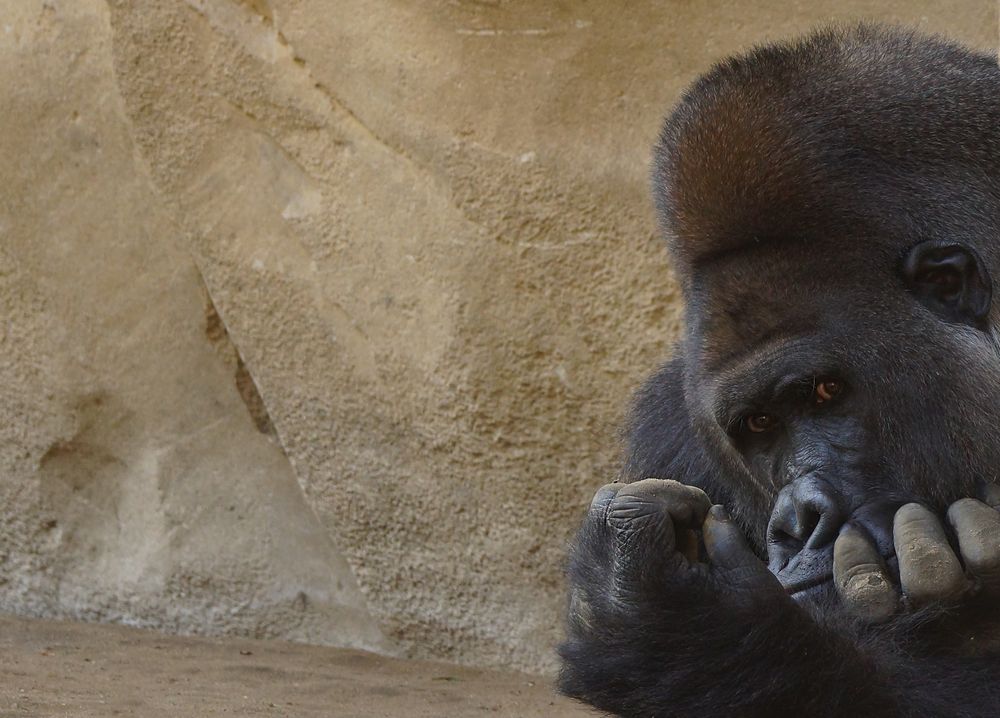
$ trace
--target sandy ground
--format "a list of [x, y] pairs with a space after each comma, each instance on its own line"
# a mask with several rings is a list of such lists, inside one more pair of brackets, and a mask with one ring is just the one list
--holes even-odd
[[549, 680], [522, 674], [472, 670], [446, 664], [390, 659], [359, 651], [262, 641], [176, 637], [122, 627], [33, 620], [0, 616], [0, 717], [47, 716], [99, 717], [114, 716], [159, 717], [237, 715], [255, 716], [418, 717], [503, 716], [565, 718], [596, 715], [553, 693]]

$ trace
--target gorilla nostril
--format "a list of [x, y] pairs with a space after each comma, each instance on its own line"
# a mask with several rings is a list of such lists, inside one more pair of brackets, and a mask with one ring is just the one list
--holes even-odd
[[836, 511], [828, 508], [819, 513], [805, 545], [806, 549], [816, 549], [833, 543], [837, 537], [841, 526], [843, 522], [842, 516]]
[[787, 549], [801, 550], [804, 540], [799, 517], [789, 495], [784, 492], [779, 496], [770, 520], [767, 533], [768, 543], [775, 544]]
[[833, 544], [844, 521], [844, 516], [836, 500], [836, 495], [826, 483], [810, 477], [798, 480], [787, 486], [780, 492], [774, 508], [768, 530], [769, 543], [781, 545], [787, 550], [818, 549]]

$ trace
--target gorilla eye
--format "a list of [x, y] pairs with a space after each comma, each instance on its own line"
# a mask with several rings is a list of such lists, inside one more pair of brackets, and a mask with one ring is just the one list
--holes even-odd
[[762, 433], [770, 430], [777, 424], [777, 420], [773, 415], [762, 413], [750, 415], [746, 418], [746, 426], [751, 432], [758, 433]]
[[816, 404], [821, 404], [834, 398], [842, 392], [843, 387], [839, 381], [832, 379], [827, 379], [821, 381], [816, 384], [814, 392], [814, 399]]

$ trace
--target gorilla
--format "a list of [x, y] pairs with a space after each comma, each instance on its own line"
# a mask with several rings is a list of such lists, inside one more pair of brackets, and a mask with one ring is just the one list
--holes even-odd
[[990, 56], [903, 29], [868, 25], [823, 30], [795, 43], [766, 46], [724, 61], [693, 84], [666, 122], [654, 153], [653, 190], [659, 218], [685, 299], [685, 330], [672, 358], [639, 391], [627, 424], [623, 476], [599, 490], [569, 551], [567, 637], [561, 648], [560, 690], [604, 711], [624, 716], [1000, 716], [1000, 310], [991, 293], [1000, 269], [1000, 69]]

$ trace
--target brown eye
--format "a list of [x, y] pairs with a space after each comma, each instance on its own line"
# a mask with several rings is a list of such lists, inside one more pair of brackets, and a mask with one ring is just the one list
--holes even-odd
[[835, 380], [823, 380], [816, 385], [814, 394], [815, 402], [819, 404], [832, 399], [839, 395], [842, 391], [842, 387], [841, 383]]
[[751, 432], [760, 433], [768, 431], [776, 425], [776, 420], [773, 415], [760, 413], [751, 415], [746, 418], [746, 426]]

